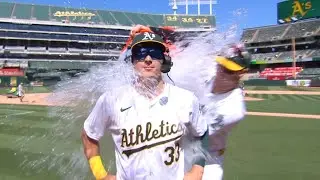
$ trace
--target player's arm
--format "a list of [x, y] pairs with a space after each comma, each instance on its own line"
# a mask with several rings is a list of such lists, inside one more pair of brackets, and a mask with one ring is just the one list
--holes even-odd
[[200, 104], [198, 99], [194, 94], [192, 97], [192, 103], [190, 107], [188, 107], [190, 113], [189, 114], [189, 121], [187, 125], [188, 129], [193, 137], [198, 138], [203, 137], [207, 130], [207, 125], [206, 121], [202, 118], [200, 118], [201, 110]]
[[108, 111], [109, 113], [109, 108], [107, 104], [105, 96], [101, 96], [98, 100], [95, 106], [90, 114], [84, 123], [84, 127], [81, 134], [82, 144], [83, 142], [84, 153], [89, 163], [91, 170], [96, 179], [108, 179], [110, 178], [107, 171], [104, 168], [100, 154], [99, 140], [104, 134], [105, 130], [109, 124], [109, 118]]
[[225, 126], [233, 126], [245, 117], [245, 106], [242, 91], [239, 87], [241, 77], [247, 72], [251, 61], [251, 56], [249, 52], [247, 52], [243, 44], [232, 44], [222, 52], [221, 56], [216, 57], [216, 61], [218, 62], [216, 75], [211, 92], [215, 97], [211, 103], [217, 104], [214, 111], [216, 114], [216, 119], [209, 119], [208, 123], [209, 127], [214, 126], [220, 126], [219, 130]]
[[[190, 107], [189, 108], [190, 113], [188, 125], [187, 126], [190, 133], [193, 137], [194, 141], [201, 141], [202, 144], [203, 135], [204, 137], [207, 131], [207, 126], [206, 122], [202, 119], [200, 117], [200, 106], [198, 98], [194, 95], [193, 95], [192, 99], [192, 103]], [[192, 180], [197, 179], [201, 180], [204, 171], [205, 161], [204, 157], [200, 152], [199, 155], [193, 165], [190, 171], [185, 174], [184, 180]]]

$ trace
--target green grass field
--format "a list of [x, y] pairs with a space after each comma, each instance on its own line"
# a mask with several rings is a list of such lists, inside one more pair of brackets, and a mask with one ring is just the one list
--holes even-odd
[[[320, 146], [317, 140], [320, 135], [320, 120], [314, 119], [282, 118], [276, 117], [248, 116], [232, 133], [229, 140], [229, 147], [226, 152], [225, 177], [226, 180], [282, 180], [287, 179], [294, 180], [317, 179], [320, 175], [317, 170], [320, 165], [320, 157], [318, 153]], [[57, 119], [48, 116], [48, 107], [19, 105], [0, 105], [0, 180], [14, 180], [73, 179], [77, 178], [63, 178], [58, 174], [71, 175], [87, 168], [86, 163], [83, 159], [82, 154], [80, 136], [80, 131], [81, 123], [65, 124], [65, 130], [68, 129], [69, 135], [54, 134], [57, 127]], [[286, 95], [251, 95], [251, 96], [266, 99], [263, 101], [251, 102], [247, 102], [248, 111], [280, 112], [289, 113], [312, 114], [320, 114], [320, 96]], [[104, 160], [113, 160], [112, 146], [106, 148], [106, 144], [111, 141], [106, 137], [105, 144], [102, 144], [104, 150], [103, 153]], [[91, 179], [83, 173], [86, 177], [78, 177], [78, 179]]]
[[[43, 86], [35, 87], [27, 86], [29, 87], [25, 87], [26, 94], [27, 93], [48, 93], [52, 91], [50, 88]], [[6, 94], [12, 89], [10, 88], [6, 88], [2, 87], [4, 88], [0, 88], [0, 94]]]

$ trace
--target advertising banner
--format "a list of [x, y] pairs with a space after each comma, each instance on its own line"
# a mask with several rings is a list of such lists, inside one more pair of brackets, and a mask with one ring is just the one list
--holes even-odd
[[286, 80], [286, 85], [289, 86], [300, 86], [309, 87], [311, 83], [311, 80]]
[[288, 23], [292, 21], [292, 19], [297, 19], [295, 20], [311, 18], [320, 17], [320, 1], [318, 0], [289, 0], [278, 3], [277, 7], [278, 15], [278, 22], [281, 23]]
[[0, 76], [24, 76], [24, 71], [19, 68], [2, 68], [4, 69], [0, 69]]

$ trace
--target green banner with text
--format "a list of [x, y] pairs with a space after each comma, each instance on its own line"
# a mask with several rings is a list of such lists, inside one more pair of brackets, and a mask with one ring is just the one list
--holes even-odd
[[320, 17], [320, 0], [289, 0], [287, 1], [281, 2], [277, 4], [278, 10], [278, 22], [281, 23], [291, 22], [293, 18], [297, 18], [295, 20], [312, 18], [316, 17]]

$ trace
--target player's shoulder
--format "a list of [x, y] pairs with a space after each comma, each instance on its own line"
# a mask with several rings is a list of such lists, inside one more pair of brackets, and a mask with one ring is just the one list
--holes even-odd
[[129, 92], [132, 92], [132, 87], [130, 86], [122, 86], [124, 87], [120, 87], [115, 90], [109, 91], [107, 91], [102, 94], [101, 93], [100, 99], [106, 101], [119, 101], [120, 99], [124, 99], [128, 98], [128, 97], [131, 93]]
[[173, 96], [183, 101], [187, 101], [197, 99], [197, 98], [193, 92], [189, 90], [176, 86], [172, 85], [170, 85], [170, 94], [171, 92]]

